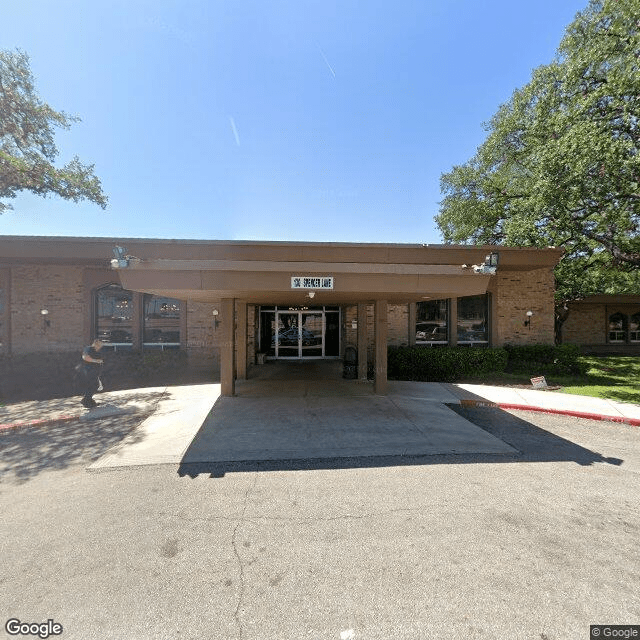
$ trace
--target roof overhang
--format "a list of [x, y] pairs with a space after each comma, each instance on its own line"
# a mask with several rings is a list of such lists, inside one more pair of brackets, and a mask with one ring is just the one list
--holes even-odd
[[127, 248], [126, 267], [115, 269], [124, 288], [186, 300], [215, 301], [224, 298], [236, 298], [259, 304], [308, 304], [310, 289], [292, 289], [292, 277], [333, 277], [333, 289], [314, 289], [314, 304], [341, 304], [385, 299], [393, 303], [476, 295], [486, 292], [492, 276], [473, 266], [485, 264], [485, 257], [492, 252], [499, 252], [498, 273], [505, 271], [524, 271], [555, 267], [563, 250], [490, 246], [348, 243], [176, 240], [121, 238], [96, 238], [0, 236], [0, 262], [8, 266], [30, 262], [52, 264], [80, 264], [109, 269], [112, 249], [117, 245]]
[[[383, 299], [393, 302], [421, 301], [431, 298], [443, 298], [476, 295], [486, 292], [490, 276], [474, 272], [472, 268], [452, 265], [433, 265], [362, 263], [255, 261], [214, 261], [156, 260], [151, 262], [134, 264], [118, 270], [124, 288], [165, 296], [202, 301], [213, 301], [225, 298], [243, 299], [256, 304], [301, 304], [309, 299], [309, 292], [313, 291], [314, 304], [335, 304], [361, 302]], [[333, 289], [292, 289], [292, 281], [294, 277], [333, 278]]]

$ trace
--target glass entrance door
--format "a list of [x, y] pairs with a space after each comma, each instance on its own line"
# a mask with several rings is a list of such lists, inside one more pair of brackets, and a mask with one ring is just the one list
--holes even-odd
[[324, 312], [301, 311], [287, 312], [277, 311], [276, 316], [276, 332], [272, 339], [272, 344], [277, 358], [321, 358], [324, 354]]
[[323, 312], [308, 312], [300, 311], [301, 323], [301, 346], [300, 357], [321, 357], [324, 355], [323, 350], [323, 337], [324, 333], [323, 316]]
[[300, 357], [300, 312], [277, 312], [276, 333], [274, 337], [275, 343], [275, 351], [276, 357]]
[[276, 307], [260, 307], [260, 318], [259, 341], [261, 351], [271, 358], [299, 359], [328, 358], [335, 358], [339, 357], [340, 333], [340, 314], [338, 306], [294, 309], [290, 308], [280, 310]]

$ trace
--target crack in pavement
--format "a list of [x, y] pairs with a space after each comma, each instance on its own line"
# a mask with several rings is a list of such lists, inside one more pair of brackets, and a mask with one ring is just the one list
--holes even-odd
[[252, 520], [244, 517], [248, 506], [249, 495], [256, 485], [258, 477], [256, 472], [253, 483], [247, 489], [245, 493], [242, 513], [233, 531], [231, 540], [234, 553], [239, 567], [240, 583], [237, 605], [234, 614], [234, 618], [238, 631], [240, 640], [242, 640], [243, 634], [243, 628], [240, 616], [240, 609], [243, 601], [244, 595], [245, 580], [244, 575], [244, 567], [237, 545], [237, 539], [238, 531], [242, 523]]
[[238, 523], [234, 531], [234, 535], [239, 525], [245, 522], [263, 521], [286, 522], [294, 522], [302, 524], [320, 522], [328, 522], [340, 520], [358, 520], [391, 515], [399, 513], [427, 513], [426, 509], [414, 508], [406, 508], [360, 514], [345, 514], [327, 517], [320, 517], [298, 518], [286, 516], [258, 516], [244, 517], [244, 513], [246, 509], [246, 503], [242, 513], [239, 517], [227, 516], [191, 517], [182, 515], [178, 517], [182, 520], [192, 522], [208, 522], [220, 520], [232, 521]]

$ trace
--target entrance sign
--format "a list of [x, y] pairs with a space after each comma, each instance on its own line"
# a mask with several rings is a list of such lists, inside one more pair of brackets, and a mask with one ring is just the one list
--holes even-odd
[[291, 277], [291, 289], [333, 289], [334, 283], [334, 278], [328, 276], [320, 277], [298, 276]]

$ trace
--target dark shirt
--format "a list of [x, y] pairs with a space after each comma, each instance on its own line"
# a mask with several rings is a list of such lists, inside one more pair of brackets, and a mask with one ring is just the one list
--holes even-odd
[[[102, 354], [97, 351], [93, 346], [89, 345], [83, 349], [82, 356], [87, 355], [94, 359], [101, 359], [103, 358]], [[89, 362], [83, 359], [83, 364], [88, 371], [97, 371], [101, 367], [100, 363]]]

